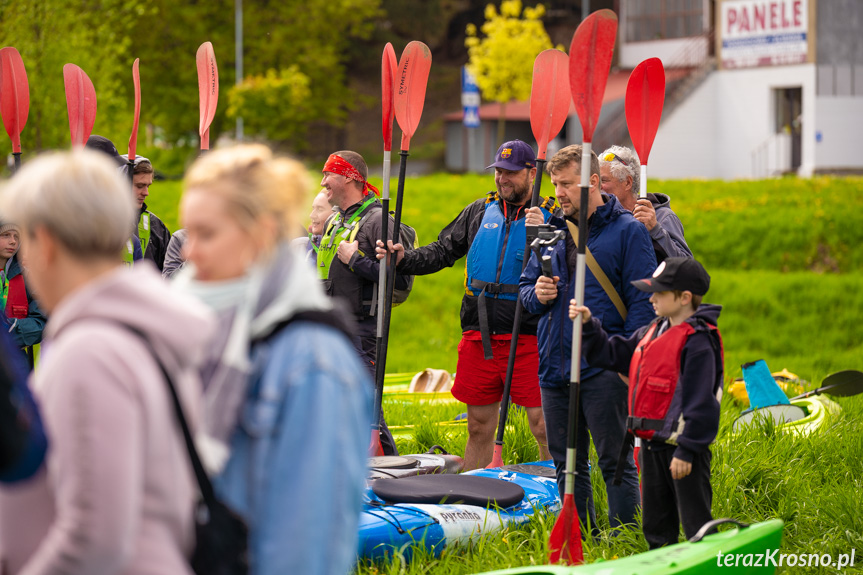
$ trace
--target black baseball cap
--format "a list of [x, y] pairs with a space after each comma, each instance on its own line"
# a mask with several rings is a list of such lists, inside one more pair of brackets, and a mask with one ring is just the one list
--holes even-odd
[[108, 139], [102, 136], [96, 135], [91, 135], [86, 142], [85, 147], [90, 149], [97, 150], [111, 157], [117, 164], [119, 166], [125, 165], [127, 161], [121, 158], [114, 144]]
[[661, 262], [654, 272], [652, 277], [630, 282], [638, 289], [645, 292], [655, 292], [676, 290], [683, 291], [689, 291], [696, 295], [703, 296], [709, 290], [710, 277], [702, 265], [696, 259], [681, 257], [670, 257]]

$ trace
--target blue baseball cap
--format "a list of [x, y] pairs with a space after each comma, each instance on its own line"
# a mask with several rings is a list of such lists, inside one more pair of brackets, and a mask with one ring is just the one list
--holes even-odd
[[485, 169], [495, 168], [499, 168], [512, 171], [519, 171], [523, 169], [528, 169], [536, 167], [536, 158], [533, 149], [527, 144], [520, 140], [515, 140], [506, 142], [500, 146], [495, 157], [495, 162]]

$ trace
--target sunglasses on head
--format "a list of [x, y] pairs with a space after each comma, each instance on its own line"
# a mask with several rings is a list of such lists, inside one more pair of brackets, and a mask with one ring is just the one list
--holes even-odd
[[616, 160], [623, 164], [623, 165], [628, 167], [628, 163], [618, 156], [612, 152], [607, 152], [609, 153], [604, 154], [602, 158], [603, 161], [610, 162]]

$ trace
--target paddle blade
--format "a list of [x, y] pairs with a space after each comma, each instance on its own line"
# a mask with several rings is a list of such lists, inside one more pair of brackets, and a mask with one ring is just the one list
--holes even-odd
[[12, 142], [13, 153], [21, 153], [20, 136], [27, 121], [29, 113], [29, 85], [22, 58], [15, 47], [5, 47], [0, 50], [0, 85], [2, 89], [0, 93], [0, 112], [5, 129]]
[[494, 448], [493, 456], [491, 461], [486, 467], [486, 469], [499, 467], [503, 466], [502, 453], [502, 445], [496, 444]]
[[132, 71], [134, 90], [135, 101], [134, 106], [134, 114], [132, 131], [130, 136], [128, 150], [128, 160], [134, 161], [136, 154], [137, 139], [139, 126], [139, 121], [141, 101], [139, 67], [139, 59], [136, 58], [133, 64]]
[[823, 393], [838, 397], [847, 397], [863, 393], [863, 372], [855, 370], [845, 370], [828, 375], [824, 380], [820, 388], [802, 395], [801, 397], [807, 397], [814, 394]]
[[370, 444], [368, 450], [368, 455], [371, 457], [383, 456], [384, 453], [380, 439], [380, 433], [379, 429], [374, 428], [376, 429], [372, 429], [371, 436]]
[[218, 70], [212, 42], [204, 42], [198, 49], [196, 54], [199, 94], [199, 110], [200, 114], [199, 127], [199, 134], [201, 138], [201, 150], [209, 149], [209, 128], [214, 118], [217, 108], [219, 89]]
[[424, 43], [417, 41], [412, 41], [405, 47], [397, 68], [394, 103], [396, 120], [402, 131], [402, 150], [409, 150], [410, 138], [414, 133], [421, 118], [432, 58], [430, 50]]
[[546, 159], [547, 143], [559, 133], [568, 115], [570, 103], [569, 82], [569, 60], [566, 54], [559, 50], [549, 49], [540, 53], [535, 59], [530, 99], [530, 121], [534, 137], [538, 145], [537, 159]]
[[550, 535], [549, 546], [550, 551], [549, 562], [553, 564], [561, 562], [572, 565], [582, 564], [584, 561], [579, 520], [573, 494], [564, 494], [563, 507], [554, 525]]
[[397, 61], [394, 49], [391, 43], [386, 43], [382, 57], [381, 71], [382, 95], [382, 131], [384, 146], [384, 151], [392, 151], [392, 141], [394, 110], [394, 80], [396, 73]]
[[640, 63], [630, 75], [627, 86], [625, 100], [625, 115], [631, 139], [640, 161], [641, 165], [647, 165], [648, 159], [659, 125], [663, 109], [665, 93], [665, 73], [663, 65], [659, 58], [650, 58]]
[[592, 142], [592, 138], [600, 113], [614, 49], [617, 27], [617, 17], [613, 11], [604, 9], [593, 13], [578, 26], [571, 43], [569, 63], [569, 80], [572, 97], [583, 131], [583, 142]]
[[67, 63], [64, 67], [64, 81], [71, 140], [73, 146], [84, 146], [92, 132], [95, 121], [97, 106], [96, 96], [94, 86], [85, 72], [79, 66]]

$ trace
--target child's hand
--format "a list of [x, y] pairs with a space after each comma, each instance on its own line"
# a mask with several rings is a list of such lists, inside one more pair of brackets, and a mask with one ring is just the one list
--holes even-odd
[[670, 467], [671, 475], [674, 480], [681, 480], [690, 474], [692, 470], [692, 466], [691, 462], [687, 462], [675, 457], [671, 461]]
[[582, 323], [587, 323], [591, 317], [591, 313], [589, 309], [585, 306], [578, 306], [575, 299], [570, 300], [569, 313], [569, 317], [571, 320], [575, 320], [577, 315], [581, 312]]

